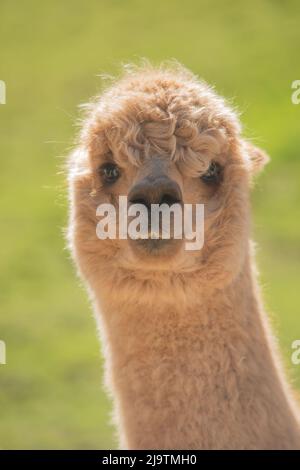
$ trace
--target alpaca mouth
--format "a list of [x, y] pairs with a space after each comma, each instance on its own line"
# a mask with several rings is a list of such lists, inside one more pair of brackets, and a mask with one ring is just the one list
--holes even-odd
[[157, 256], [161, 255], [164, 256], [169, 255], [167, 256], [175, 255], [178, 249], [182, 245], [182, 240], [178, 239], [170, 238], [166, 239], [161, 237], [157, 238], [139, 238], [130, 240], [130, 244], [134, 252], [141, 253], [145, 255], [152, 255]]

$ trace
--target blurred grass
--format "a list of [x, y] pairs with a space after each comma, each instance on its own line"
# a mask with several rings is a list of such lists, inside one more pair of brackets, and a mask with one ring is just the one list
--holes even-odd
[[100, 80], [97, 75], [104, 72], [115, 73], [120, 62], [137, 61], [139, 57], [148, 57], [155, 63], [167, 58], [176, 58], [212, 84], [241, 110], [246, 134], [271, 154], [272, 162], [258, 181], [253, 197], [254, 228], [265, 296], [284, 356], [295, 385], [300, 388], [300, 366], [290, 366], [291, 342], [300, 336], [300, 301], [299, 296], [300, 174], [299, 143], [300, 106], [291, 105], [291, 82], [299, 78], [300, 5], [298, 1], [256, 0], [250, 2], [226, 1], [172, 0], [145, 2], [134, 0], [102, 0], [50, 2], [0, 0], [0, 78], [7, 84], [7, 104], [0, 107], [1, 268], [0, 273], [0, 339], [6, 340], [8, 365], [0, 367], [0, 448], [108, 448], [116, 445], [109, 422], [110, 404], [102, 389], [102, 365], [94, 323], [85, 293], [76, 279], [64, 245], [62, 229], [66, 224], [67, 212], [63, 177], [57, 171], [74, 138], [77, 106], [99, 90]]

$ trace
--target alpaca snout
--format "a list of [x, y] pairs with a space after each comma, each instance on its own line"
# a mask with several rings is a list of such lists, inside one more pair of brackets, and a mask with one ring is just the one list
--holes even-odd
[[173, 180], [166, 175], [157, 175], [148, 174], [146, 177], [134, 184], [129, 193], [128, 198], [130, 204], [143, 204], [149, 211], [152, 204], [166, 204], [171, 207], [174, 204], [182, 204], [182, 194], [178, 183]]

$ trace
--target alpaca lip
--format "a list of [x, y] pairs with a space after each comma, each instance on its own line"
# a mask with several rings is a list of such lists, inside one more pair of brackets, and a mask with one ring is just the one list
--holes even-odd
[[142, 240], [152, 240], [156, 241], [163, 240], [171, 240], [172, 238], [168, 236], [168, 234], [167, 233], [165, 237], [164, 234], [161, 230], [157, 231], [159, 232], [151, 231], [151, 226], [148, 231], [149, 232], [139, 234], [133, 238], [134, 237], [131, 237], [132, 239], [137, 241]]
[[133, 241], [137, 242], [140, 246], [144, 246], [148, 248], [154, 248], [156, 249], [161, 248], [166, 245], [173, 241], [171, 240], [173, 239], [152, 238], [149, 238], [145, 239], [137, 239]]
[[145, 254], [153, 255], [160, 254], [167, 254], [167, 253], [171, 255], [176, 253], [176, 248], [180, 246], [183, 240], [170, 238], [168, 239], [159, 238], [153, 239], [155, 238], [150, 238], [144, 239], [140, 238], [138, 239], [130, 239], [130, 243], [134, 251], [141, 252]]

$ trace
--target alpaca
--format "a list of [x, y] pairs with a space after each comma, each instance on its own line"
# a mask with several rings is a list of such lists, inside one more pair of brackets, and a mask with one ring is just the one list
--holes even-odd
[[[249, 193], [253, 176], [260, 171], [268, 159], [267, 155], [242, 137], [240, 124], [236, 113], [208, 86], [179, 64], [158, 67], [146, 66], [130, 68], [88, 106], [77, 146], [71, 156], [69, 164], [70, 202], [69, 244], [81, 276], [85, 281], [94, 306], [105, 355], [105, 382], [114, 399], [114, 413], [122, 449], [300, 449], [300, 430], [297, 406], [284, 376], [274, 341], [263, 309], [257, 282], [253, 248], [249, 235], [250, 225]], [[167, 198], [188, 203], [202, 202], [205, 206], [204, 245], [201, 250], [185, 251], [183, 240], [174, 239], [166, 240], [98, 239], [96, 235], [96, 207], [102, 203], [115, 204], [119, 195], [126, 195], [130, 201], [159, 204]]]

